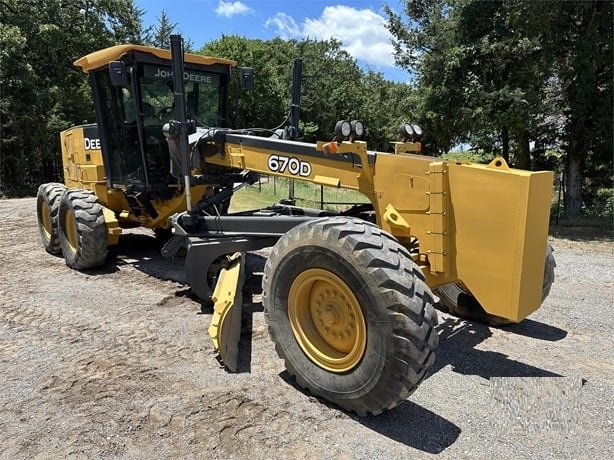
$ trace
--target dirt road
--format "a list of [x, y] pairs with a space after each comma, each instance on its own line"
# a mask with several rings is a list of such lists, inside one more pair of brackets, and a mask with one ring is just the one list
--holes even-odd
[[265, 259], [251, 254], [246, 288], [239, 374], [228, 373], [219, 365], [207, 332], [212, 312], [186, 295], [181, 262], [162, 259], [156, 239], [142, 232], [124, 236], [103, 270], [86, 274], [68, 269], [62, 259], [45, 254], [38, 235], [34, 199], [0, 200], [0, 457], [5, 458], [331, 458], [579, 458], [614, 458], [614, 342], [612, 338], [614, 293], [614, 244], [553, 239], [557, 261], [556, 279], [549, 298], [538, 312], [518, 325], [497, 329], [459, 320], [439, 312], [440, 345], [432, 374], [408, 401], [378, 417], [360, 419], [314, 399], [293, 386], [268, 337], [259, 300], [260, 273]]

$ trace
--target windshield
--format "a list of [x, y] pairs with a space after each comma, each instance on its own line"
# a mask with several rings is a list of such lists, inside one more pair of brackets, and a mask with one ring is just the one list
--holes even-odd
[[[169, 121], [177, 118], [174, 112], [174, 97], [171, 68], [167, 66], [148, 63], [134, 65], [131, 77], [136, 76], [127, 86], [116, 86], [112, 84], [107, 68], [98, 70], [93, 81], [97, 99], [97, 116], [104, 148], [106, 176], [112, 187], [125, 185], [166, 194], [169, 185], [175, 184], [177, 180], [171, 173], [170, 157], [167, 143], [162, 130], [163, 125]], [[187, 117], [195, 119], [200, 126], [225, 127], [225, 74], [187, 68], [184, 74]]]
[[[184, 72], [186, 103], [189, 118], [194, 118], [199, 126], [224, 126], [222, 107], [222, 92], [220, 84], [220, 74], [189, 69]], [[172, 76], [172, 70], [168, 67], [146, 64], [143, 69], [143, 75], [140, 81], [141, 95], [143, 102], [143, 113], [145, 117], [145, 125], [155, 124], [157, 117], [158, 123], [164, 123], [175, 116], [174, 111], [174, 100]]]

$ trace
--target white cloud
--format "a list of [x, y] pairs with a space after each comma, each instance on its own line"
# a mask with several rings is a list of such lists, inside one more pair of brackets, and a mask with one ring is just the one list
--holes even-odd
[[391, 35], [385, 27], [386, 19], [368, 8], [360, 10], [349, 6], [337, 5], [325, 7], [319, 19], [306, 18], [302, 25], [298, 27], [295, 20], [285, 13], [279, 13], [266, 21], [267, 28], [270, 24], [276, 27], [281, 38], [304, 37], [320, 40], [334, 38], [342, 42], [342, 47], [354, 57], [374, 66], [394, 67], [393, 48], [391, 41]]
[[272, 26], [276, 28], [279, 36], [284, 39], [294, 38], [300, 36], [301, 32], [299, 27], [296, 22], [292, 17], [285, 13], [279, 12], [273, 17], [268, 18], [265, 22], [265, 27], [269, 27]]
[[216, 13], [220, 16], [231, 17], [235, 15], [244, 15], [249, 13], [253, 11], [253, 10], [243, 3], [239, 1], [234, 2], [221, 0], [215, 10]]

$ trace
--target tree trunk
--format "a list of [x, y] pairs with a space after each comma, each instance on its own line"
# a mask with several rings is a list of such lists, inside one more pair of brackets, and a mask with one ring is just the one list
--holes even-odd
[[517, 159], [515, 167], [521, 169], [530, 170], [531, 166], [529, 138], [528, 131], [522, 130], [518, 136], [518, 146]]
[[502, 150], [502, 156], [505, 161], [509, 164], [510, 161], [509, 156], [509, 129], [505, 124], [502, 128], [501, 134]]
[[582, 208], [582, 202], [583, 174], [584, 164], [583, 157], [573, 145], [567, 155], [566, 170], [566, 183], [565, 206], [566, 215], [574, 215], [579, 213]]

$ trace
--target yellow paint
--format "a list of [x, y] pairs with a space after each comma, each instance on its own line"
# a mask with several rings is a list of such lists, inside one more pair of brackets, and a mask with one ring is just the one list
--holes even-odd
[[[143, 226], [149, 228], [169, 228], [169, 216], [186, 210], [186, 200], [183, 192], [179, 188], [175, 196], [167, 200], [153, 200], [152, 204], [158, 213], [158, 217], [154, 219], [147, 215], [136, 216], [131, 211], [122, 188], [108, 188], [105, 178], [102, 154], [101, 149], [85, 150], [84, 126], [76, 126], [62, 132], [60, 136], [65, 185], [69, 188], [78, 188], [92, 190], [102, 205], [107, 229], [107, 244], [112, 245], [117, 244], [123, 227]], [[202, 184], [191, 188], [192, 196], [200, 198], [204, 193], [207, 187]]]
[[303, 271], [294, 279], [288, 294], [288, 315], [294, 336], [299, 345], [308, 358], [316, 365], [330, 372], [339, 373], [350, 371], [362, 360], [366, 347], [367, 337], [365, 319], [360, 305], [353, 292], [343, 280], [327, 270], [314, 268]]
[[221, 269], [212, 297], [214, 312], [208, 332], [212, 340], [215, 350], [219, 352], [222, 361], [230, 370], [236, 370], [237, 366], [238, 348], [241, 326], [242, 288], [244, 277], [243, 258], [239, 252], [228, 257], [229, 267]]
[[393, 204], [389, 204], [385, 207], [382, 220], [386, 222], [394, 231], [397, 236], [404, 236], [411, 237], [411, 229], [409, 224], [403, 217], [398, 210], [394, 208]]
[[[314, 143], [311, 155], [289, 154], [271, 149], [227, 142], [219, 153], [205, 157], [205, 162], [209, 164], [302, 180], [322, 185], [358, 190], [372, 202], [377, 224], [412, 249], [412, 257], [418, 263], [430, 287], [460, 281], [473, 294], [488, 313], [518, 322], [540, 306], [553, 173], [514, 170], [499, 158], [486, 165], [449, 161], [417, 154], [421, 149], [421, 143], [395, 143], [395, 153], [368, 153], [366, 142], [330, 141]], [[75, 127], [60, 134], [66, 187], [92, 189], [103, 203], [109, 244], [116, 242], [122, 227], [139, 225], [152, 228], [169, 226], [169, 216], [186, 209], [185, 198], [179, 185], [175, 196], [167, 201], [152, 202], [159, 215], [156, 219], [132, 214], [122, 190], [106, 187], [101, 150], [85, 150], [83, 127]], [[123, 44], [96, 52], [74, 62], [86, 72], [100, 68], [132, 51], [145, 52], [170, 61], [170, 51]], [[291, 312], [295, 319], [295, 334], [303, 335], [303, 348], [313, 361], [336, 372], [340, 369], [349, 369], [356, 364], [354, 355], [340, 366], [327, 364], [326, 359], [335, 359], [335, 352], [326, 357], [325, 346], [316, 346], [305, 329], [301, 332], [303, 321], [308, 316], [306, 310]], [[338, 280], [331, 280], [327, 273], [311, 273], [297, 288], [296, 298], [309, 297], [307, 291], [321, 284], [344, 287]], [[186, 54], [186, 63], [235, 65], [234, 61]], [[301, 162], [301, 169], [271, 170], [271, 165], [283, 156]], [[221, 309], [228, 309], [234, 281], [218, 283], [228, 293], [216, 292]], [[203, 196], [206, 186], [192, 188], [193, 197]], [[354, 161], [337, 161], [339, 154]], [[353, 303], [349, 308], [360, 311]]]
[[488, 313], [515, 321], [519, 321], [537, 309], [541, 303], [543, 277], [546, 252], [553, 172], [528, 172], [505, 167], [497, 169], [487, 165], [448, 164], [450, 191], [450, 259], [451, 269], [472, 293]]
[[[168, 60], [170, 65], [171, 54], [169, 50], [147, 47], [139, 45], [118, 45], [91, 53], [75, 61], [74, 65], [81, 68], [86, 73], [105, 66], [111, 61], [119, 60], [124, 55], [130, 52], [137, 51], [151, 54], [159, 58]], [[219, 64], [235, 66], [237, 61], [186, 53], [184, 57], [185, 62], [191, 64], [199, 64], [206, 65]]]

